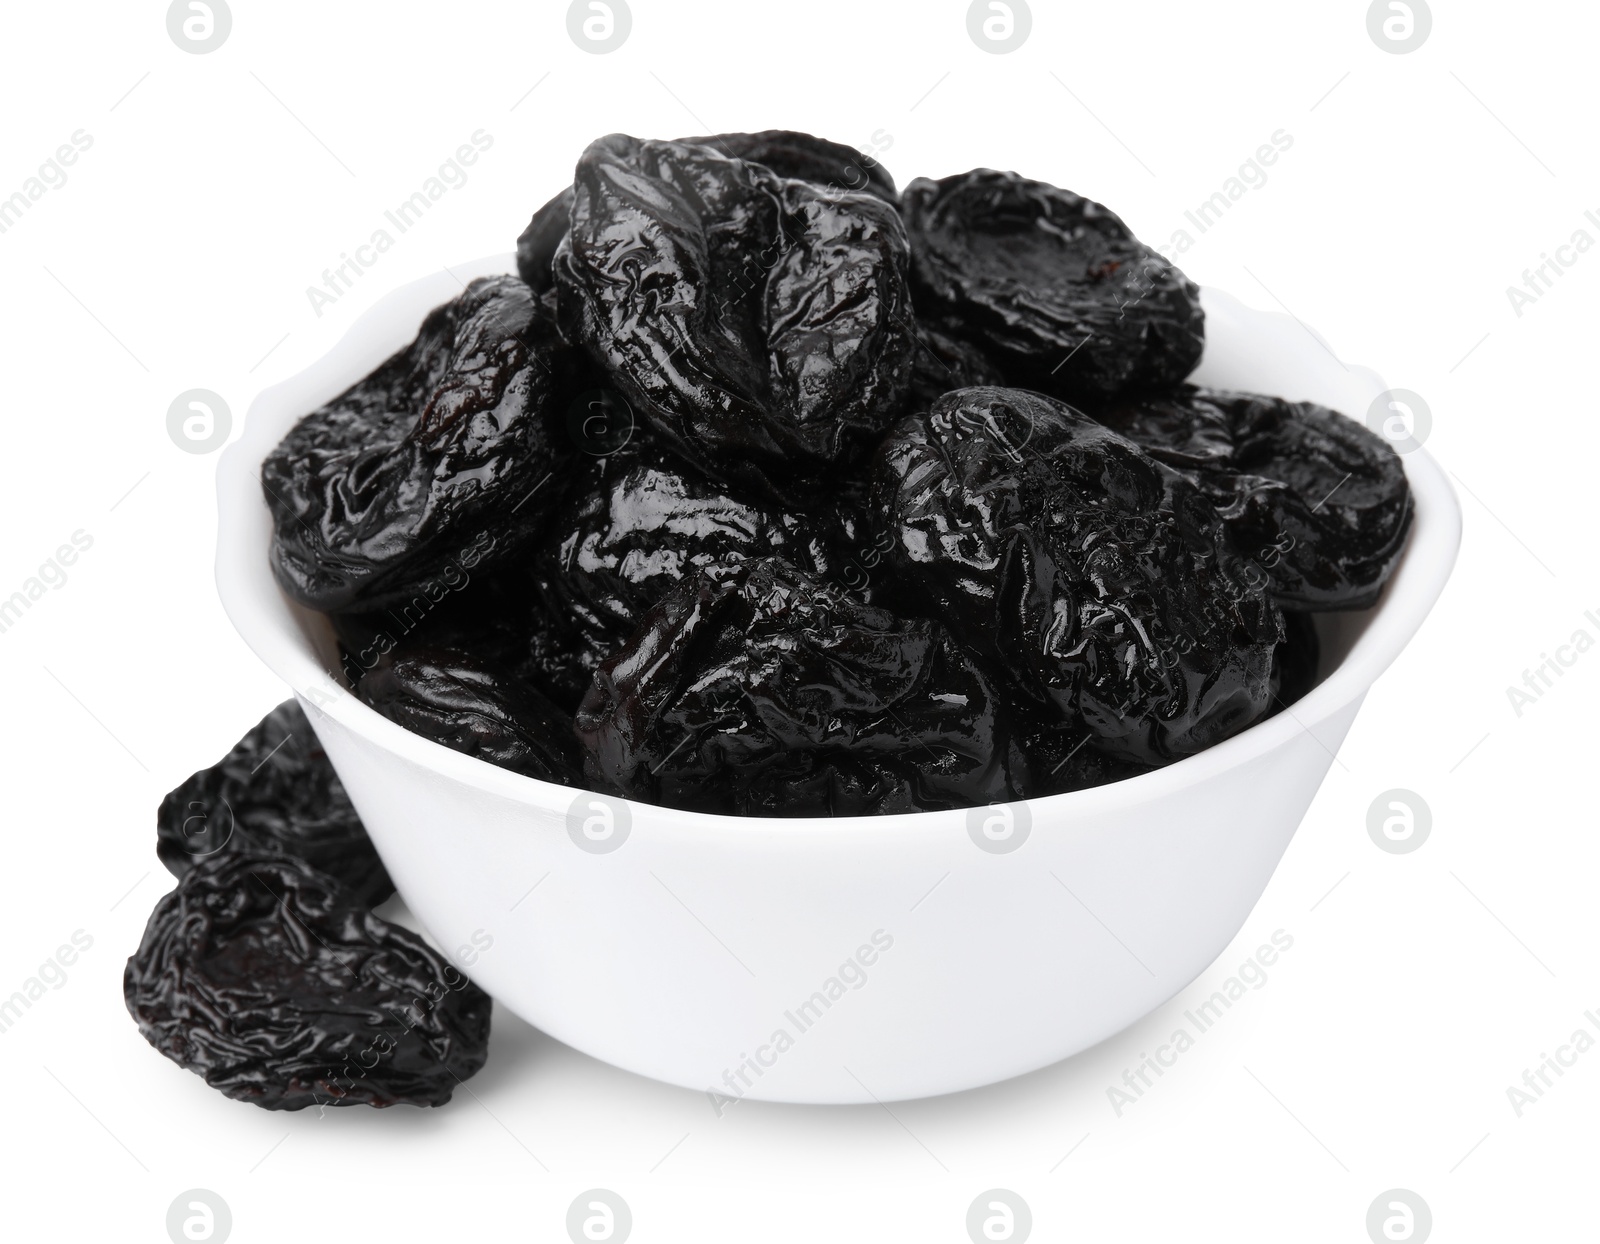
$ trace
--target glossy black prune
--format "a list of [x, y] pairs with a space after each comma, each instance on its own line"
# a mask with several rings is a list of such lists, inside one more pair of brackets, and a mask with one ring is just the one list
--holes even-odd
[[1173, 393], [1127, 400], [1095, 411], [1097, 418], [1145, 448], [1154, 457], [1192, 478], [1221, 516], [1230, 541], [1258, 578], [1269, 579], [1273, 596], [1284, 608], [1325, 610], [1358, 609], [1372, 605], [1399, 559], [1412, 519], [1411, 495], [1401, 460], [1390, 445], [1357, 422], [1320, 405], [1249, 394], [1217, 392], [1186, 386]]
[[926, 411], [937, 398], [948, 392], [963, 388], [1005, 385], [1001, 371], [975, 345], [924, 321], [917, 323], [917, 345], [911, 378], [903, 407], [907, 413]]
[[349, 683], [355, 686], [370, 669], [417, 650], [445, 648], [468, 652], [541, 692], [570, 713], [587, 687], [595, 661], [584, 666], [573, 620], [550, 613], [524, 558], [524, 562], [464, 578], [455, 589], [435, 599], [421, 593], [380, 610], [335, 614], [331, 620], [341, 648], [342, 667]]
[[507, 586], [514, 576], [510, 571], [464, 584], [459, 592], [441, 596], [437, 602], [421, 595], [379, 610], [339, 613], [330, 617], [341, 649], [341, 663], [346, 680], [353, 686], [373, 669], [417, 648], [450, 647], [472, 652], [503, 666], [515, 663], [527, 644], [527, 623], [518, 594]]
[[[754, 133], [735, 133], [684, 138], [675, 141], [692, 145], [708, 146], [728, 157], [764, 165], [783, 178], [807, 181], [835, 192], [866, 192], [897, 206], [899, 197], [893, 181], [881, 164], [853, 148], [799, 132], [774, 130]], [[540, 295], [553, 285], [552, 260], [560, 242], [568, 231], [574, 195], [569, 185], [538, 209], [517, 241], [517, 272]]]
[[985, 676], [937, 622], [898, 619], [773, 557], [696, 575], [650, 610], [626, 646], [601, 666], [575, 722], [590, 777], [631, 798], [699, 811], [774, 816], [892, 813], [985, 803], [1015, 797], [1022, 787], [1021, 761], [1004, 710]]
[[1152, 771], [1155, 766], [1109, 756], [1094, 748], [1092, 735], [1077, 725], [1058, 720], [1050, 723], [1035, 722], [1023, 731], [1021, 744], [1028, 763], [1029, 779], [1023, 795], [1032, 798], [1070, 792], [1108, 784]]
[[554, 254], [570, 226], [570, 215], [574, 197], [572, 186], [568, 186], [537, 210], [522, 234], [518, 237], [516, 251], [518, 273], [538, 296], [553, 288], [554, 279], [551, 265]]
[[476, 279], [459, 298], [429, 313], [416, 340], [351, 389], [300, 421], [262, 464], [262, 482], [275, 527], [271, 564], [282, 588], [303, 604], [326, 611], [372, 608], [439, 586], [478, 562], [504, 560], [537, 534], [557, 496], [560, 471], [570, 451], [562, 421], [572, 362], [553, 325], [524, 282], [507, 276]]
[[835, 192], [866, 192], [894, 206], [900, 200], [892, 178], [880, 163], [852, 147], [800, 132], [780, 130], [679, 138], [682, 143], [712, 147], [725, 156], [766, 166], [783, 178], [807, 181]]
[[571, 228], [553, 260], [562, 331], [603, 367], [640, 418], [694, 465], [712, 476], [781, 497], [786, 482], [835, 472], [882, 432], [906, 390], [913, 348], [904, 228], [895, 209], [867, 194], [828, 194], [810, 183], [783, 179], [764, 166], [727, 158], [708, 147], [609, 136], [590, 145], [577, 165]]
[[643, 438], [636, 437], [616, 452], [580, 465], [569, 490], [533, 554], [531, 564], [549, 616], [563, 618], [576, 633], [585, 665], [591, 671], [629, 638], [645, 611], [680, 582], [707, 567], [770, 554], [782, 556], [809, 570], [826, 572], [830, 556], [820, 523], [763, 500], [740, 498]]
[[419, 938], [374, 916], [332, 878], [297, 861], [236, 855], [208, 861], [190, 870], [157, 905], [123, 979], [126, 1006], [151, 1046], [229, 1097], [272, 1110], [296, 1110], [315, 1105], [436, 1106], [448, 1102], [457, 1084], [479, 1071], [486, 1059], [492, 1004], [485, 994]]
[[581, 785], [581, 756], [572, 732], [572, 718], [537, 690], [470, 654], [447, 649], [409, 651], [368, 671], [356, 686], [356, 695], [375, 710], [406, 729], [452, 749], [524, 775], [559, 784]]
[[336, 878], [368, 904], [378, 904], [393, 893], [393, 886], [355, 810], [298, 702], [292, 699], [272, 710], [217, 763], [197, 772], [163, 798], [157, 813], [157, 856], [176, 878], [206, 859], [235, 854], [299, 860]]
[[[331, 615], [350, 682], [379, 712], [444, 745], [538, 777], [698, 810], [759, 814], [891, 812], [1055, 793], [1125, 779], [1210, 746], [1303, 694], [1316, 681], [1316, 632], [1298, 611], [1371, 605], [1398, 560], [1412, 515], [1403, 472], [1387, 447], [1322, 407], [1184, 386], [1204, 347], [1200, 291], [1102, 205], [1048, 184], [986, 169], [911, 185], [904, 195], [870, 155], [805, 134], [778, 130], [649, 142], [614, 133], [584, 150], [573, 181], [536, 211], [517, 242], [518, 279], [495, 277], [429, 317], [415, 343], [294, 431], [262, 471], [276, 517], [275, 570], [290, 593]], [[528, 380], [513, 418], [487, 411], [539, 361], [551, 383]], [[481, 415], [464, 450], [449, 440], [462, 404]], [[479, 396], [430, 413], [466, 378]]]
[[819, 575], [863, 602], [893, 611], [894, 607], [890, 570], [886, 557], [891, 541], [875, 518], [871, 505], [870, 480], [864, 473], [853, 472], [835, 482], [824, 497], [817, 499], [814, 512], [820, 516], [827, 533], [828, 564], [816, 566]]
[[1304, 697], [1319, 681], [1321, 645], [1313, 618], [1310, 614], [1284, 610], [1284, 638], [1275, 651], [1274, 660], [1275, 708], [1287, 707]]
[[942, 619], [958, 638], [1008, 671], [1019, 693], [1093, 735], [1091, 746], [1108, 756], [1142, 764], [1163, 764], [1211, 745], [1259, 719], [1269, 706], [1272, 651], [1282, 634], [1278, 611], [1261, 592], [1235, 580], [1217, 555], [1218, 520], [1204, 500], [1135, 445], [1057, 400], [1019, 389], [973, 388], [945, 394], [927, 411], [897, 423], [875, 459], [873, 508], [892, 541], [887, 558], [902, 607]]
[[903, 212], [912, 251], [912, 278], [918, 317], [938, 321], [974, 341], [1004, 372], [1008, 382], [1071, 400], [1108, 396], [1135, 389], [1159, 389], [1182, 381], [1197, 364], [1203, 347], [1203, 317], [1198, 290], [1177, 268], [1137, 240], [1120, 218], [1099, 204], [1068, 191], [1012, 174], [981, 169], [936, 181], [917, 179], [903, 191]]

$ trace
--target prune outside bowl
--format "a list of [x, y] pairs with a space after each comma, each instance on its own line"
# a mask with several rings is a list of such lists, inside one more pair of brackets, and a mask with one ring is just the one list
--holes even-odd
[[[992, 808], [873, 818], [777, 819], [709, 816], [597, 796], [513, 774], [409, 733], [363, 705], [341, 684], [330, 626], [282, 595], [267, 565], [271, 526], [258, 478], [261, 461], [296, 419], [359, 378], [411, 338], [426, 310], [460, 293], [458, 279], [515, 269], [505, 254], [427, 277], [384, 296], [319, 363], [259, 395], [219, 465], [218, 589], [243, 639], [298, 695], [409, 908], [444, 950], [479, 945], [470, 975], [502, 1004], [555, 1038], [608, 1063], [690, 1089], [783, 1102], [854, 1103], [923, 1097], [990, 1084], [1064, 1059], [1135, 1022], [1193, 981], [1232, 940], [1257, 902], [1371, 686], [1417, 630], [1447, 581], [1460, 539], [1460, 510], [1443, 470], [1420, 448], [1404, 457], [1415, 496], [1415, 523], [1401, 565], [1373, 610], [1322, 617], [1323, 681], [1289, 710], [1167, 769], [1101, 788]], [[1196, 382], [1318, 401], [1362, 419], [1383, 385], [1370, 371], [1346, 367], [1298, 322], [1205, 290], [1208, 343]]]

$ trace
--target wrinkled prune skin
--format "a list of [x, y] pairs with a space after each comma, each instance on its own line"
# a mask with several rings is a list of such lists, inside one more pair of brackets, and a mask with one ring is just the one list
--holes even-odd
[[908, 383], [913, 349], [904, 229], [894, 208], [867, 194], [827, 194], [809, 183], [783, 179], [764, 166], [727, 158], [708, 147], [610, 136], [591, 144], [577, 165], [571, 228], [553, 260], [562, 331], [602, 366], [644, 423], [704, 473], [780, 498], [787, 481], [831, 475], [877, 438], [894, 413]]
[[808, 570], [826, 574], [832, 557], [822, 524], [759, 498], [740, 498], [650, 442], [637, 437], [616, 452], [580, 465], [566, 499], [557, 511], [532, 558], [533, 575], [544, 598], [546, 616], [564, 618], [575, 632], [582, 661], [590, 673], [630, 637], [644, 613], [672, 588], [705, 568], [767, 555], [779, 555]]
[[506, 559], [536, 535], [554, 504], [569, 447], [562, 420], [572, 364], [565, 346], [524, 281], [506, 276], [476, 279], [459, 298], [429, 313], [415, 341], [341, 396], [301, 420], [262, 464], [263, 488], [276, 525], [271, 564], [281, 587], [302, 604], [327, 612], [375, 607], [447, 584], [466, 567]]
[[727, 157], [764, 165], [782, 178], [806, 181], [836, 192], [865, 192], [897, 207], [899, 198], [893, 179], [878, 162], [854, 148], [801, 132], [771, 130], [752, 133], [729, 133], [678, 139], [682, 143], [710, 147]]
[[563, 785], [581, 785], [581, 757], [572, 732], [572, 718], [535, 689], [473, 655], [447, 648], [409, 652], [368, 672], [356, 687], [356, 695], [379, 713], [412, 732], [455, 750], [520, 774]]
[[[728, 157], [764, 165], [782, 178], [807, 181], [835, 192], [865, 192], [897, 206], [899, 195], [888, 172], [876, 161], [853, 148], [799, 132], [775, 130], [752, 133], [732, 133], [675, 140], [689, 145], [708, 146]], [[516, 244], [518, 274], [540, 295], [553, 287], [552, 259], [569, 226], [574, 194], [569, 185], [535, 212]]]
[[648, 613], [628, 645], [602, 665], [575, 721], [590, 778], [631, 798], [704, 812], [775, 816], [896, 813], [985, 803], [1015, 797], [1022, 787], [1022, 759], [1011, 739], [1004, 711], [986, 677], [937, 622], [898, 619], [773, 557], [690, 578]]
[[973, 388], [946, 394], [925, 414], [907, 416], [886, 439], [875, 462], [873, 507], [892, 541], [888, 557], [902, 608], [943, 620], [956, 636], [1008, 672], [1019, 693], [1093, 735], [1090, 746], [1112, 758], [1156, 766], [1192, 754], [1254, 723], [1269, 707], [1272, 652], [1281, 636], [1281, 618], [1266, 595], [1231, 576], [1216, 551], [1221, 538], [1216, 517], [1201, 497], [1131, 442], [1060, 402], [1022, 389]]
[[395, 889], [342, 785], [298, 702], [292, 699], [272, 710], [217, 763], [195, 773], [163, 798], [157, 813], [157, 857], [179, 879], [203, 860], [237, 854], [298, 860], [332, 876], [369, 904], [381, 903]]
[[444, 1105], [459, 1082], [478, 1072], [486, 1060], [491, 1011], [490, 999], [420, 938], [373, 915], [332, 878], [297, 861], [231, 856], [199, 864], [158, 904], [124, 975], [125, 1004], [147, 1040], [160, 1052], [233, 1099], [274, 1110], [297, 1110], [316, 1105]]
[[1390, 445], [1357, 422], [1323, 406], [1256, 395], [1212, 391], [1186, 386], [1173, 393], [1128, 400], [1095, 410], [1096, 418], [1145, 448], [1154, 457], [1191, 477], [1221, 516], [1230, 541], [1258, 578], [1269, 579], [1273, 596], [1285, 609], [1341, 610], [1371, 607], [1398, 561], [1413, 517], [1411, 496], [1401, 459]]
[[902, 209], [912, 247], [912, 277], [918, 317], [944, 323], [972, 340], [1004, 371], [1007, 382], [1071, 400], [1105, 397], [1136, 389], [1158, 390], [1181, 382], [1199, 361], [1203, 346], [1203, 316], [1197, 287], [1161, 256], [1138, 241], [1120, 218], [1101, 205], [1066, 190], [1008, 173], [982, 169], [936, 181], [918, 179], [905, 188]]

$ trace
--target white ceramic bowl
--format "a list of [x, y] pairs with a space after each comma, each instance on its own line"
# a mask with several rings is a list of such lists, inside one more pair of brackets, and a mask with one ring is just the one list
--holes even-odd
[[[1415, 632], [1445, 584], [1459, 543], [1460, 511], [1442, 470], [1420, 449], [1405, 457], [1417, 514], [1406, 554], [1378, 607], [1366, 613], [1323, 618], [1324, 681], [1290, 710], [1172, 767], [1107, 787], [1028, 801], [1000, 813], [954, 811], [890, 817], [786, 820], [709, 816], [590, 796], [502, 770], [406, 732], [354, 699], [328, 671], [338, 668], [327, 622], [286, 600], [268, 569], [271, 526], [258, 481], [259, 463], [297, 418], [346, 387], [411, 338], [426, 310], [460, 293], [456, 277], [443, 273], [394, 291], [361, 317], [327, 358], [255, 399], [241, 437], [220, 460], [218, 584], [224, 606], [245, 640], [300, 698], [407, 904], [442, 948], [472, 947], [470, 973], [495, 999], [547, 1033], [608, 1063], [691, 1089], [786, 1102], [847, 1103], [920, 1097], [985, 1085], [1064, 1059], [1134, 1022], [1194, 980], [1234, 937], [1265, 887], [1371, 686]], [[1320, 402], [1362, 418], [1383, 384], [1370, 372], [1346, 368], [1299, 323], [1206, 290], [1207, 348], [1196, 381]], [[981, 849], [988, 815], [1011, 816], [1013, 851]], [[457, 268], [464, 277], [514, 270], [508, 255]]]

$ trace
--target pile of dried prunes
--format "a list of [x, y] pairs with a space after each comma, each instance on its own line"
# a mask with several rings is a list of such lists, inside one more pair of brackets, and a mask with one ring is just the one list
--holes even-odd
[[[1317, 678], [1315, 612], [1370, 607], [1398, 560], [1412, 517], [1407, 481], [1395, 452], [1360, 425], [1317, 405], [1187, 386], [1205, 340], [1198, 289], [1100, 204], [1040, 182], [985, 169], [897, 190], [883, 168], [855, 150], [799, 133], [765, 132], [658, 142], [612, 134], [583, 152], [571, 188], [538, 210], [517, 243], [517, 274], [478, 279], [426, 317], [414, 342], [295, 427], [262, 465], [276, 579], [292, 598], [331, 617], [349, 684], [375, 710], [424, 737], [531, 777], [697, 811], [772, 816], [904, 813], [1060, 793], [1144, 773], [1211, 746], [1296, 700]], [[123, 980], [128, 1008], [152, 1045], [229, 1096], [267, 1108], [444, 1103], [486, 1060], [491, 1002], [449, 959], [371, 911], [394, 887], [301, 709], [291, 700], [164, 800], [158, 814], [158, 854], [180, 882], [158, 905]]]
[[383, 920], [370, 910], [395, 892], [388, 875], [302, 709], [291, 699], [267, 715], [220, 762], [193, 775], [164, 798], [157, 813], [157, 853], [179, 885], [159, 901], [123, 977], [126, 1006], [149, 1044], [229, 1097], [275, 1111], [336, 1106], [441, 1105], [486, 1062], [492, 1002], [457, 966], [410, 931]]
[[1371, 606], [1397, 561], [1411, 521], [1411, 495], [1397, 454], [1361, 425], [1319, 405], [1187, 386], [1204, 344], [1199, 289], [1098, 202], [1015, 174], [981, 170], [897, 189], [882, 167], [853, 149], [794, 132], [651, 141], [611, 134], [582, 153], [571, 187], [538, 210], [517, 243], [517, 274], [478, 279], [426, 317], [414, 342], [293, 428], [262, 466], [276, 579], [294, 600], [331, 616], [355, 694], [406, 729], [534, 778], [697, 811], [762, 816], [883, 814], [950, 808], [1070, 791], [1166, 766], [1247, 728], [1304, 692], [1317, 676], [1313, 612]]

